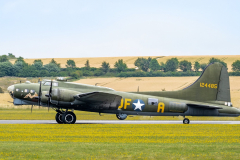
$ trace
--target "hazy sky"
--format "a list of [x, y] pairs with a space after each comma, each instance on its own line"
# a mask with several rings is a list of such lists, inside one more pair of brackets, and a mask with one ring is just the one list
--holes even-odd
[[236, 55], [240, 54], [240, 0], [198, 0], [128, 0], [25, 0], [0, 0], [0, 54], [12, 53], [25, 58], [89, 57], [124, 56], [148, 56], [187, 55]]

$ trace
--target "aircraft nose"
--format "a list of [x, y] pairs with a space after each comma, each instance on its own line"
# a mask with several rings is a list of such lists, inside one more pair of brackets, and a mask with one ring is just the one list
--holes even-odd
[[12, 93], [14, 89], [14, 85], [12, 85], [7, 88], [7, 89], [9, 93]]

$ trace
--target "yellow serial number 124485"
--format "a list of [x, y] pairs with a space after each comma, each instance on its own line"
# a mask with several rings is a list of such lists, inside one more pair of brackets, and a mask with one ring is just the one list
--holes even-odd
[[200, 87], [212, 88], [217, 89], [217, 84], [204, 83], [200, 83]]

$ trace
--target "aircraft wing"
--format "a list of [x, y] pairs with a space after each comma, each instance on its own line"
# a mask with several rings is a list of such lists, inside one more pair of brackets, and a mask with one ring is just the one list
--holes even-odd
[[211, 105], [207, 104], [195, 103], [187, 103], [187, 105], [191, 107], [198, 108], [212, 109], [222, 109], [222, 107]]
[[122, 97], [118, 95], [113, 94], [104, 92], [89, 92], [87, 93], [79, 94], [73, 97], [79, 101], [84, 102], [90, 106], [96, 107], [96, 106], [104, 108], [113, 109], [117, 109], [120, 104]]

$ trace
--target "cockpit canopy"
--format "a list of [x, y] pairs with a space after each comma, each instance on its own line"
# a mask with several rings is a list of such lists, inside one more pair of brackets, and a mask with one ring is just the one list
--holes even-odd
[[[42, 83], [42, 85], [46, 86], [50, 86], [51, 84], [51, 80], [44, 80], [40, 83]], [[55, 86], [59, 86], [58, 82], [56, 81], [52, 81], [52, 85]]]

